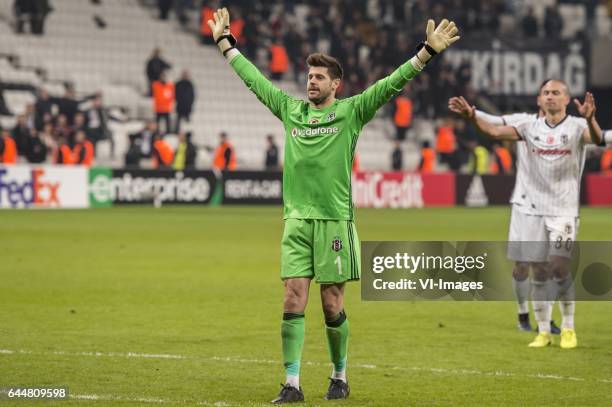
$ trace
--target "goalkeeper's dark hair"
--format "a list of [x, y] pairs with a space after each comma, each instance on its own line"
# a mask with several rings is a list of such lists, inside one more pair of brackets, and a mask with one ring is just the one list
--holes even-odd
[[335, 79], [343, 79], [343, 70], [340, 64], [337, 59], [328, 55], [321, 53], [314, 53], [309, 55], [307, 59], [307, 63], [309, 67], [326, 67], [332, 80]]

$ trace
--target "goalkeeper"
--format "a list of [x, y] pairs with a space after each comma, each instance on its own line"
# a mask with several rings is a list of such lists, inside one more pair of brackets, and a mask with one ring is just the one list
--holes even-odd
[[284, 124], [285, 132], [283, 191], [285, 224], [281, 245], [281, 278], [284, 283], [284, 312], [281, 327], [282, 349], [286, 380], [275, 403], [304, 401], [304, 396], [299, 383], [300, 365], [305, 332], [304, 313], [307, 303], [310, 283], [313, 279], [319, 284], [330, 357], [333, 365], [332, 376], [325, 399], [347, 399], [349, 392], [346, 371], [349, 324], [343, 305], [344, 283], [360, 279], [360, 247], [354, 223], [354, 213], [351, 194], [351, 169], [357, 141], [363, 126], [373, 118], [377, 110], [402, 90], [407, 83], [422, 70], [431, 58], [459, 39], [455, 24], [444, 19], [436, 28], [433, 19], [427, 22], [426, 39], [415, 55], [387, 77], [378, 81], [360, 94], [343, 100], [336, 99], [335, 95], [343, 76], [342, 68], [336, 59], [318, 52], [308, 57], [307, 101], [295, 99], [274, 86], [257, 68], [234, 47], [235, 41], [230, 32], [230, 15], [224, 7], [214, 14], [214, 20], [207, 21], [215, 41], [231, 66], [260, 101]]

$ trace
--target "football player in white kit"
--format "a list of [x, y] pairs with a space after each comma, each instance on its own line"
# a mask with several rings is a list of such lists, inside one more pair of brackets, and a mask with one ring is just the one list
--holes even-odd
[[[542, 85], [538, 98], [539, 104], [545, 116], [515, 126], [495, 126], [476, 116], [475, 109], [462, 97], [451, 98], [448, 108], [470, 120], [487, 136], [499, 140], [524, 141], [526, 157], [522, 162], [527, 176], [523, 177], [522, 187], [515, 186], [511, 225], [509, 236], [508, 257], [513, 260], [540, 263], [548, 262], [546, 267], [535, 267], [533, 275], [533, 289], [534, 311], [539, 333], [529, 347], [544, 347], [552, 344], [550, 325], [552, 311], [550, 300], [559, 299], [562, 313], [561, 348], [577, 347], [577, 339], [574, 328], [574, 314], [575, 308], [573, 280], [569, 268], [571, 250], [577, 234], [580, 181], [585, 158], [585, 143], [599, 144], [602, 139], [602, 132], [595, 119], [595, 103], [592, 94], [587, 92], [584, 103], [573, 99], [582, 118], [567, 116], [567, 106], [571, 99], [566, 83], [558, 80], [548, 80]], [[552, 278], [554, 293], [549, 293], [547, 282]], [[546, 245], [536, 242], [546, 241]]]
[[[530, 332], [532, 331], [529, 315], [529, 309], [528, 298], [530, 289], [529, 278], [530, 267], [534, 269], [542, 267], [545, 267], [546, 263], [530, 262], [528, 258], [515, 258], [515, 264], [512, 272], [513, 280], [513, 286], [518, 305], [518, 328], [523, 331]], [[541, 108], [537, 114], [521, 113], [517, 113], [500, 116], [491, 115], [477, 109], [475, 112], [476, 117], [489, 123], [498, 126], [511, 126], [516, 127], [525, 123], [537, 120], [540, 117], [545, 115]], [[527, 157], [526, 143], [522, 142], [518, 142], [516, 148], [516, 169], [515, 186], [510, 201], [513, 205], [513, 212], [515, 211], [514, 204], [521, 205], [521, 197], [525, 195], [523, 178], [527, 176], [524, 161]], [[519, 220], [516, 216], [511, 216], [510, 231], [516, 231], [521, 226], [516, 224]], [[559, 334], [560, 330], [551, 319], [550, 331], [554, 334]], [[515, 232], [509, 239], [519, 237]], [[538, 107], [539, 105], [539, 95], [538, 97]]]
[[[528, 298], [530, 289], [529, 278], [530, 268], [544, 267], [545, 263], [531, 263], [525, 260], [519, 260], [515, 262], [513, 273], [513, 285], [518, 305], [518, 328], [523, 331], [528, 332], [532, 331], [529, 315], [529, 309]], [[502, 115], [495, 115], [487, 113], [477, 109], [475, 112], [476, 117], [496, 126], [501, 126], [506, 125], [516, 127], [524, 123], [536, 120], [545, 115], [541, 108], [537, 113], [517, 113]], [[523, 142], [517, 142], [516, 149], [516, 168], [515, 187], [510, 201], [512, 204], [519, 203], [523, 194], [524, 184], [523, 178], [527, 176], [522, 161], [526, 159], [526, 144]], [[599, 146], [612, 145], [612, 130], [603, 130], [603, 139]], [[552, 334], [560, 334], [560, 328], [558, 328], [552, 319], [550, 328]], [[515, 216], [511, 218], [510, 230], [517, 230], [520, 226], [512, 223], [512, 221], [517, 222], [520, 217]], [[538, 96], [538, 107], [539, 105], [539, 94]]]

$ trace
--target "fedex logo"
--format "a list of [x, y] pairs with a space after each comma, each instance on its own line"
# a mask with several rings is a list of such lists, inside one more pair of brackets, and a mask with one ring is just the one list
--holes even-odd
[[32, 205], [39, 206], [60, 206], [58, 195], [60, 183], [45, 180], [45, 168], [40, 168], [32, 169], [30, 179], [28, 180], [8, 180], [7, 173], [8, 171], [6, 168], [0, 169], [0, 206], [8, 202], [12, 208], [21, 205], [28, 206]]

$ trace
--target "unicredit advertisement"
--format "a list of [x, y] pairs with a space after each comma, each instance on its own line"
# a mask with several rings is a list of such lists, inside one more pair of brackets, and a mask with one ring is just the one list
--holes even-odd
[[455, 175], [450, 173], [427, 174], [400, 172], [375, 172], [360, 172], [353, 174], [352, 185], [353, 200], [356, 207], [381, 208], [417, 208], [427, 206], [455, 206]]
[[88, 170], [84, 167], [72, 166], [68, 167], [62, 166], [0, 166], [0, 208], [89, 208], [89, 199], [87, 191], [88, 179]]

